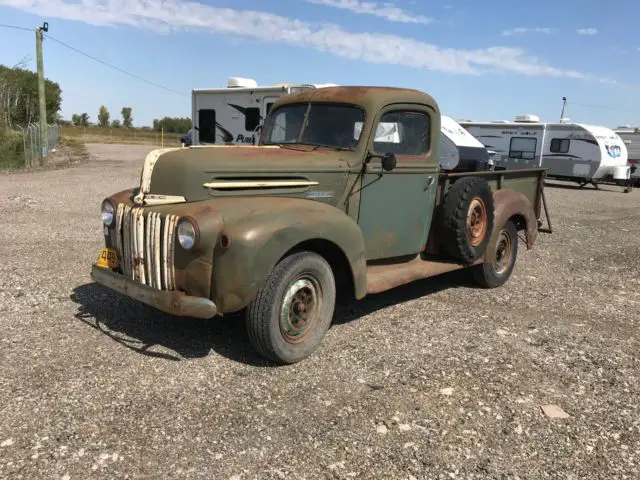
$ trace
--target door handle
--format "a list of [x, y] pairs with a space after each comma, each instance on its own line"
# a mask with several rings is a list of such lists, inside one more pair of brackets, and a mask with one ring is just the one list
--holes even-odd
[[425, 190], [429, 189], [433, 184], [434, 182], [434, 177], [430, 175], [430, 176], [427, 177], [426, 185], [425, 186]]

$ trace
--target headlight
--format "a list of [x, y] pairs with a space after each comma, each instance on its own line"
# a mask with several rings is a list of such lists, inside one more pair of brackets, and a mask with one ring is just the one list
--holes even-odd
[[178, 240], [180, 244], [185, 250], [189, 250], [197, 246], [199, 234], [197, 227], [194, 222], [186, 218], [179, 221], [177, 228], [177, 234]]
[[101, 207], [101, 214], [102, 220], [105, 226], [110, 227], [113, 225], [114, 215], [114, 209], [113, 205], [110, 201], [104, 200]]

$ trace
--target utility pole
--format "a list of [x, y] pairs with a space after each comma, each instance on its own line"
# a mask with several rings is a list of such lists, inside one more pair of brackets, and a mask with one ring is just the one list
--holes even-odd
[[566, 97], [563, 97], [563, 105], [561, 114], [560, 119], [560, 123], [563, 123], [565, 119], [565, 113], [566, 109], [567, 99]]
[[36, 29], [36, 44], [37, 66], [38, 83], [39, 105], [39, 119], [40, 133], [41, 155], [40, 164], [43, 165], [44, 159], [48, 153], [48, 129], [46, 111], [45, 84], [43, 62], [42, 46], [43, 32], [48, 32], [48, 23], [44, 22], [43, 26]]

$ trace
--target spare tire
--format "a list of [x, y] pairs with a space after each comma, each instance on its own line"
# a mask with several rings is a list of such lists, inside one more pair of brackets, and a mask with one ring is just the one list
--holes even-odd
[[440, 243], [447, 254], [458, 260], [469, 264], [474, 262], [484, 254], [494, 227], [494, 208], [493, 193], [487, 181], [480, 177], [474, 176], [460, 178], [454, 183], [446, 194], [440, 209], [441, 220]]

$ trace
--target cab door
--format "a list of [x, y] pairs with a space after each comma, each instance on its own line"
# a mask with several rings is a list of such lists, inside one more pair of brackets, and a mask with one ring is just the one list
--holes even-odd
[[[440, 130], [440, 114], [425, 105], [395, 104], [382, 109], [378, 114], [374, 126], [374, 133], [369, 140], [368, 151], [372, 155], [362, 177], [358, 223], [364, 236], [367, 260], [415, 255], [424, 249], [432, 220], [438, 177], [438, 142]], [[395, 154], [397, 161], [396, 167], [388, 172], [383, 170], [381, 156], [387, 153]]]

